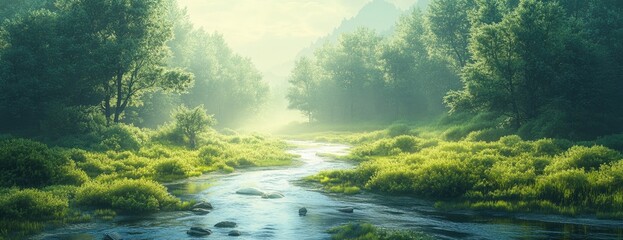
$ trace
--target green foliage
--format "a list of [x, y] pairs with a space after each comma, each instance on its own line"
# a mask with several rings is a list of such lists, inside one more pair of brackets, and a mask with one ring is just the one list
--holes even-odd
[[200, 172], [193, 172], [193, 168], [190, 164], [183, 160], [178, 158], [172, 158], [170, 159], [162, 160], [155, 164], [153, 168], [155, 172], [155, 179], [161, 182], [167, 182], [175, 180], [187, 178], [193, 176], [197, 176], [201, 174]]
[[43, 221], [53, 219], [60, 219], [68, 212], [68, 200], [65, 198], [58, 197], [50, 193], [34, 189], [23, 189], [25, 190], [10, 189], [3, 193], [0, 199], [0, 215], [3, 220], [24, 220]]
[[411, 130], [409, 126], [405, 124], [392, 124], [394, 125], [390, 125], [386, 130], [389, 137], [396, 137], [402, 135], [410, 135], [410, 132]]
[[222, 156], [224, 151], [222, 147], [220, 147], [217, 145], [207, 145], [200, 148], [198, 156], [202, 160], [204, 164], [209, 165], [210, 165], [216, 162], [221, 159], [221, 155]]
[[414, 153], [424, 148], [436, 145], [437, 141], [433, 139], [426, 140], [421, 138], [410, 136], [398, 136], [398, 137], [382, 139], [371, 143], [361, 145], [356, 147], [351, 151], [350, 158], [357, 160], [360, 160], [370, 156], [383, 156], [396, 155], [402, 153]]
[[102, 208], [107, 208], [117, 210], [122, 212], [143, 214], [166, 210], [175, 209], [180, 201], [169, 194], [164, 186], [150, 180], [138, 179], [121, 179], [108, 182], [103, 182], [93, 181], [85, 184], [78, 189], [76, 195], [76, 201], [81, 205]]
[[195, 148], [197, 143], [197, 135], [203, 131], [205, 131], [210, 127], [216, 124], [216, 120], [212, 116], [207, 114], [203, 106], [202, 105], [196, 107], [192, 109], [189, 109], [184, 106], [180, 106], [173, 114], [176, 121], [175, 125], [188, 139], [190, 148]]
[[[381, 139], [371, 143], [362, 144], [354, 148], [348, 158], [352, 159], [363, 160], [355, 169], [327, 171], [306, 178], [305, 180], [322, 184], [328, 192], [347, 192], [347, 188], [393, 194], [402, 194], [441, 201], [440, 206], [452, 206], [460, 208], [491, 209], [505, 211], [535, 211], [568, 214], [591, 213], [615, 217], [622, 209], [618, 203], [622, 201], [623, 193], [619, 190], [623, 183], [623, 157], [620, 152], [601, 146], [582, 146], [563, 139], [542, 139], [534, 141], [526, 141], [515, 135], [507, 135], [496, 141], [470, 141], [471, 137], [457, 142], [451, 142], [407, 136]], [[394, 144], [406, 141], [415, 151], [405, 151]]]
[[573, 146], [563, 154], [556, 157], [552, 160], [552, 164], [547, 167], [545, 171], [552, 172], [558, 172], [563, 170], [578, 169], [585, 171], [594, 171], [599, 169], [602, 165], [623, 159], [623, 155], [616, 151], [602, 146], [585, 147], [583, 146]]
[[146, 140], [147, 136], [145, 135], [144, 131], [136, 127], [130, 125], [120, 124], [115, 124], [111, 126], [105, 128], [98, 134], [101, 139], [99, 144], [96, 148], [99, 150], [107, 151], [108, 150], [120, 151], [125, 150], [138, 150], [141, 146]]
[[7, 187], [17, 186], [22, 187], [40, 187], [53, 184], [64, 184], [79, 185], [89, 179], [82, 170], [76, 168], [75, 164], [59, 149], [50, 149], [44, 144], [24, 139], [9, 139], [0, 141], [0, 186]]
[[399, 231], [380, 228], [367, 223], [350, 223], [345, 225], [344, 225], [333, 228], [327, 231], [332, 234], [331, 239], [338, 240], [346, 239], [359, 240], [414, 240], [433, 239], [432, 237], [422, 233], [401, 230]]

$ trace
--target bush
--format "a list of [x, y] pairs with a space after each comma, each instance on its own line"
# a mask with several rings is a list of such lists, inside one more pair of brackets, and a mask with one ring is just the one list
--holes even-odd
[[183, 162], [182, 160], [176, 158], [168, 159], [157, 162], [154, 167], [156, 179], [162, 182], [172, 181], [174, 180], [186, 178], [192, 175], [191, 172], [192, 166]]
[[616, 150], [620, 152], [623, 152], [623, 134], [614, 134], [616, 135], [611, 135], [602, 137], [596, 140], [596, 143], [603, 146]]
[[21, 220], [42, 221], [56, 219], [60, 219], [66, 215], [68, 210], [68, 199], [56, 196], [50, 193], [34, 189], [26, 189], [22, 190], [12, 189], [7, 192], [0, 195], [0, 219], [7, 220]]
[[546, 171], [553, 172], [570, 169], [581, 169], [585, 171], [593, 171], [599, 169], [603, 164], [607, 164], [623, 158], [623, 156], [618, 152], [602, 146], [584, 147], [586, 146], [573, 146], [563, 154], [554, 158], [551, 165], [546, 168]]
[[590, 191], [590, 186], [588, 176], [584, 171], [577, 169], [565, 170], [548, 175], [539, 179], [536, 186], [537, 192], [542, 199], [550, 200], [554, 203], [564, 205], [571, 205], [586, 206], [587, 204], [586, 200]]
[[388, 137], [396, 137], [402, 135], [409, 135], [410, 133], [410, 128], [405, 124], [394, 124], [390, 126], [386, 129]]
[[105, 126], [106, 122], [105, 118], [97, 107], [89, 107], [79, 106], [71, 107], [57, 105], [46, 108], [46, 118], [41, 124], [41, 128], [44, 135], [53, 138], [57, 138], [71, 136], [83, 136], [88, 134], [97, 132]]
[[70, 161], [64, 153], [57, 149], [50, 149], [44, 144], [29, 140], [23, 139], [11, 139], [0, 141], [0, 186], [9, 187], [15, 186], [24, 187], [40, 187], [56, 183], [77, 184], [82, 184], [83, 176], [79, 170], [75, 169], [73, 165], [69, 165]]
[[130, 125], [120, 124], [116, 124], [105, 128], [100, 132], [101, 141], [97, 147], [97, 149], [105, 151], [109, 150], [118, 151], [129, 150], [133, 150], [137, 151], [145, 141], [147, 137], [144, 133], [144, 131], [136, 127]]
[[473, 184], [470, 180], [468, 173], [468, 167], [464, 164], [462, 162], [450, 160], [442, 160], [440, 161], [428, 162], [415, 172], [415, 179], [413, 188], [416, 194], [427, 197], [431, 197], [440, 199], [457, 197], [461, 196], [471, 188]]
[[211, 165], [217, 161], [223, 154], [223, 148], [216, 145], [208, 145], [201, 147], [199, 150], [199, 157], [203, 162], [203, 163], [207, 165]]
[[485, 129], [471, 132], [466, 136], [466, 140], [471, 141], [483, 141], [490, 142], [497, 141], [502, 137], [509, 135], [513, 133], [511, 130], [503, 128], [487, 128], [489, 129]]
[[114, 180], [110, 182], [99, 182], [93, 181], [85, 184], [78, 189], [76, 195], [76, 202], [82, 205], [100, 208], [106, 208], [128, 213], [150, 213], [165, 210], [175, 209], [180, 201], [168, 193], [165, 187], [153, 181], [142, 179], [122, 179], [120, 180]]

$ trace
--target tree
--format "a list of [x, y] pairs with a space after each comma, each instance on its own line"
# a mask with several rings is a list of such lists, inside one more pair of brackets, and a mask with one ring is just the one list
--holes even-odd
[[344, 110], [348, 115], [349, 120], [359, 119], [367, 116], [367, 113], [360, 110], [368, 109], [373, 111], [381, 106], [374, 106], [382, 101], [376, 90], [383, 88], [382, 73], [378, 67], [379, 63], [378, 52], [382, 39], [375, 31], [365, 28], [360, 28], [351, 33], [343, 34], [340, 38], [338, 44], [333, 48], [333, 52], [326, 51], [331, 48], [320, 48], [318, 61], [320, 66], [328, 75], [346, 94], [345, 98], [343, 102], [347, 104]]
[[182, 105], [173, 113], [173, 116], [176, 121], [176, 127], [189, 139], [189, 148], [196, 148], [197, 139], [197, 135], [205, 130], [210, 127], [216, 124], [216, 121], [213, 117], [213, 115], [207, 115], [205, 108], [201, 105], [196, 107], [192, 109], [188, 109], [188, 108]]
[[219, 33], [210, 34], [200, 29], [192, 33], [192, 52], [190, 64], [187, 68], [196, 75], [196, 85], [186, 94], [182, 97], [185, 103], [189, 105], [203, 104], [214, 113], [223, 125], [234, 126], [247, 117], [256, 113], [265, 101], [269, 91], [268, 85], [262, 78], [261, 74], [250, 60], [233, 52]]
[[431, 58], [426, 48], [426, 41], [422, 15], [419, 10], [415, 10], [410, 14], [402, 17], [396, 26], [395, 34], [383, 45], [381, 56], [381, 64], [387, 89], [386, 97], [391, 100], [390, 105], [395, 108], [395, 116], [403, 119], [426, 116], [434, 112], [441, 113], [444, 109], [441, 99], [446, 92], [458, 85], [458, 78], [441, 61]]
[[295, 66], [288, 80], [290, 87], [288, 91], [287, 99], [289, 100], [289, 104], [288, 108], [293, 109], [297, 109], [305, 113], [309, 122], [312, 122], [314, 118], [314, 113], [317, 109], [316, 91], [318, 90], [318, 82], [316, 78], [318, 77], [315, 63], [306, 57], [302, 57], [295, 62]]
[[104, 97], [102, 107], [107, 121], [119, 122], [125, 109], [129, 106], [140, 104], [139, 98], [142, 94], [160, 89], [166, 90], [181, 91], [186, 89], [193, 83], [193, 75], [178, 69], [171, 69], [166, 66], [168, 51], [166, 44], [171, 38], [171, 25], [167, 20], [167, 10], [163, 0], [114, 0], [102, 1], [83, 0], [77, 1], [71, 6], [78, 15], [85, 16], [84, 20], [91, 28], [89, 32], [95, 39], [102, 62], [106, 67], [108, 77], [101, 82]]
[[470, 61], [470, 55], [468, 48], [471, 25], [469, 18], [469, 12], [476, 7], [474, 0], [434, 0], [429, 5], [429, 10], [426, 16], [427, 26], [429, 33], [429, 48], [432, 55], [437, 56], [449, 62], [457, 72]]

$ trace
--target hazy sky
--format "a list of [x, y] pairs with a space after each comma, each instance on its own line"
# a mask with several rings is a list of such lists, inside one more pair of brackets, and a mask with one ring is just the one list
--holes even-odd
[[[309, 46], [311, 42], [331, 32], [343, 19], [352, 17], [367, 3], [372, 0], [179, 0], [180, 5], [187, 8], [191, 19], [197, 27], [201, 27], [210, 32], [217, 31], [221, 33], [232, 48], [241, 55], [251, 58], [255, 64], [261, 71], [266, 72], [272, 67], [282, 64], [293, 59], [302, 48]], [[387, 0], [399, 7], [405, 9], [418, 0]]]

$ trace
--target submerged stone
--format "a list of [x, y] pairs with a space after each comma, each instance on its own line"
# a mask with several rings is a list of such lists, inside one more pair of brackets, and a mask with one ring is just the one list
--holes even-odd
[[193, 236], [204, 236], [209, 235], [213, 232], [211, 230], [202, 228], [200, 227], [191, 227], [191, 229], [187, 231], [187, 234]]
[[233, 228], [237, 227], [237, 224], [235, 222], [227, 221], [224, 221], [220, 222], [214, 225], [215, 227], [224, 228]]
[[283, 198], [284, 196], [283, 194], [276, 192], [270, 192], [272, 193], [267, 193], [262, 195], [262, 198], [268, 199], [272, 199]]
[[264, 192], [256, 188], [243, 188], [236, 191], [237, 194], [248, 195], [254, 195], [261, 196], [265, 193]]
[[307, 212], [307, 210], [304, 206], [303, 208], [300, 208], [298, 212], [299, 212], [299, 216], [306, 216]]
[[240, 236], [241, 234], [241, 232], [237, 230], [233, 230], [229, 232], [228, 235], [229, 236]]
[[341, 208], [337, 209], [338, 211], [346, 213], [352, 213], [354, 212], [354, 208], [350, 207], [343, 207], [345, 208]]

